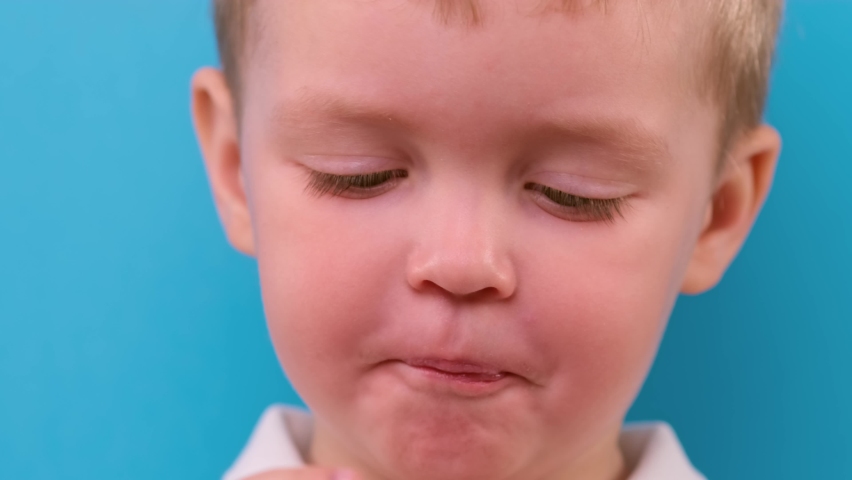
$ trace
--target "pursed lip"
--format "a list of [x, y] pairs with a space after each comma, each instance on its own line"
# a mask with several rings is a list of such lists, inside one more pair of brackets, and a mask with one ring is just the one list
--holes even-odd
[[416, 391], [429, 394], [448, 395], [467, 398], [478, 398], [489, 397], [505, 390], [522, 385], [520, 377], [495, 365], [465, 359], [433, 357], [417, 357], [398, 359], [389, 363], [390, 371], [395, 373], [403, 382]]
[[433, 370], [437, 372], [449, 375], [463, 377], [470, 381], [485, 382], [491, 382], [499, 380], [510, 374], [510, 372], [505, 371], [495, 366], [465, 359], [454, 360], [439, 358], [410, 358], [402, 361], [412, 367]]

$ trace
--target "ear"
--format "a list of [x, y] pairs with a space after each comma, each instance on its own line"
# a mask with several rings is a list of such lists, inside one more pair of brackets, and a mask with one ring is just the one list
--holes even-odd
[[781, 139], [777, 131], [768, 125], [761, 125], [741, 137], [731, 149], [726, 167], [715, 186], [713, 196], [707, 207], [703, 229], [698, 239], [687, 269], [681, 291], [685, 294], [699, 294], [712, 288], [718, 283], [744, 243], [770, 191], [781, 147]]
[[231, 94], [223, 75], [219, 70], [212, 68], [203, 68], [195, 73], [191, 82], [192, 114], [195, 130], [204, 160], [217, 211], [229, 241], [236, 250], [248, 255], [254, 255], [254, 241], [242, 170], [237, 123]]

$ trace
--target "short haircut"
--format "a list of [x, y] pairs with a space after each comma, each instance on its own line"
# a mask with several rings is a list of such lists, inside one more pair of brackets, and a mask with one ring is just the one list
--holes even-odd
[[[736, 136], [758, 126], [762, 121], [776, 41], [785, 0], [706, 0], [695, 5], [706, 10], [706, 16], [709, 21], [704, 48], [705, 60], [695, 76], [698, 80], [696, 87], [700, 95], [711, 100], [721, 109], [722, 120], [719, 132], [722, 156]], [[256, 0], [212, 0], [214, 22], [221, 64], [238, 111], [240, 107], [240, 72], [249, 34], [249, 19]], [[444, 21], [459, 17], [466, 23], [477, 24], [483, 19], [479, 0], [429, 0], [434, 3], [436, 15]], [[577, 0], [555, 0], [555, 7], [566, 10], [577, 10], [580, 4]], [[591, 0], [605, 7], [607, 0]]]

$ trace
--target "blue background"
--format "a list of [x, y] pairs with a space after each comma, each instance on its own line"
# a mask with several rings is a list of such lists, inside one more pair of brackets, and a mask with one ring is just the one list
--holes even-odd
[[[265, 331], [254, 262], [229, 249], [215, 216], [189, 117], [188, 82], [195, 67], [217, 63], [206, 1], [0, 1], [0, 479], [216, 479], [235, 457], [263, 407], [275, 401], [299, 402], [279, 370]], [[852, 176], [852, 2], [798, 1], [789, 4], [767, 118], [784, 134], [785, 147], [773, 193], [746, 247], [720, 286], [704, 296], [683, 298], [677, 306], [655, 366], [629, 419], [666, 419], [674, 425], [694, 463], [712, 479], [852, 478], [852, 294], [852, 220], [849, 181]]]

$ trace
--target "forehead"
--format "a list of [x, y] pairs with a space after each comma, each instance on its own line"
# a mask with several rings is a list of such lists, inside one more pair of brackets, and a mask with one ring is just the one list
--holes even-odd
[[689, 92], [696, 60], [693, 37], [687, 33], [697, 28], [695, 19], [678, 0], [647, 2], [643, 0], [560, 0], [556, 2], [537, 0], [511, 0], [504, 2], [479, 2], [472, 0], [352, 0], [344, 2], [333, 0], [292, 0], [285, 2], [257, 1], [252, 18], [248, 71], [259, 65], [269, 74], [279, 70], [265, 68], [289, 62], [289, 73], [346, 59], [373, 67], [406, 68], [413, 72], [452, 66], [460, 76], [485, 66], [486, 72], [515, 76], [520, 69], [528, 77], [533, 75], [565, 82], [583, 77], [579, 69], [629, 81], [639, 73], [646, 79], [654, 77], [654, 82], [670, 94]]
[[[585, 6], [570, 11], [554, 10], [539, 1], [490, 2], [476, 7], [477, 24], [463, 21], [464, 9], [454, 14], [438, 9], [433, 2], [413, 0], [294, 0], [259, 2], [254, 13], [256, 32], [246, 74], [246, 108], [261, 110], [265, 120], [280, 119], [283, 112], [299, 118], [307, 110], [318, 112], [317, 105], [333, 106], [322, 111], [342, 117], [341, 112], [364, 111], [419, 126], [460, 142], [492, 141], [500, 133], [532, 124], [568, 123], [591, 125], [608, 119], [600, 130], [616, 130], [619, 125], [638, 124], [642, 130], [661, 131], [669, 128], [696, 94], [689, 88], [695, 57], [689, 32], [695, 28], [695, 18], [677, 1], [624, 0]], [[469, 128], [485, 119], [496, 128], [489, 131]]]
[[[678, 46], [692, 45], [690, 38], [696, 36], [696, 28], [706, 27], [706, 19], [711, 9], [698, 7], [695, 3], [681, 0], [541, 0], [350, 0], [343, 2], [328, 0], [291, 0], [284, 2], [273, 0], [247, 0], [242, 4], [250, 16], [250, 44], [259, 39], [269, 40], [269, 36], [287, 32], [282, 30], [282, 16], [304, 20], [312, 17], [314, 27], [332, 26], [346, 15], [355, 15], [350, 19], [363, 18], [360, 13], [370, 12], [387, 20], [407, 18], [422, 24], [425, 14], [431, 11], [434, 23], [441, 26], [470, 31], [487, 30], [522, 19], [540, 21], [559, 15], [575, 23], [590, 19], [608, 18], [610, 25], [640, 41], [646, 49], [652, 44], [664, 45], [666, 41], [679, 40]], [[613, 32], [601, 32], [602, 36]]]

